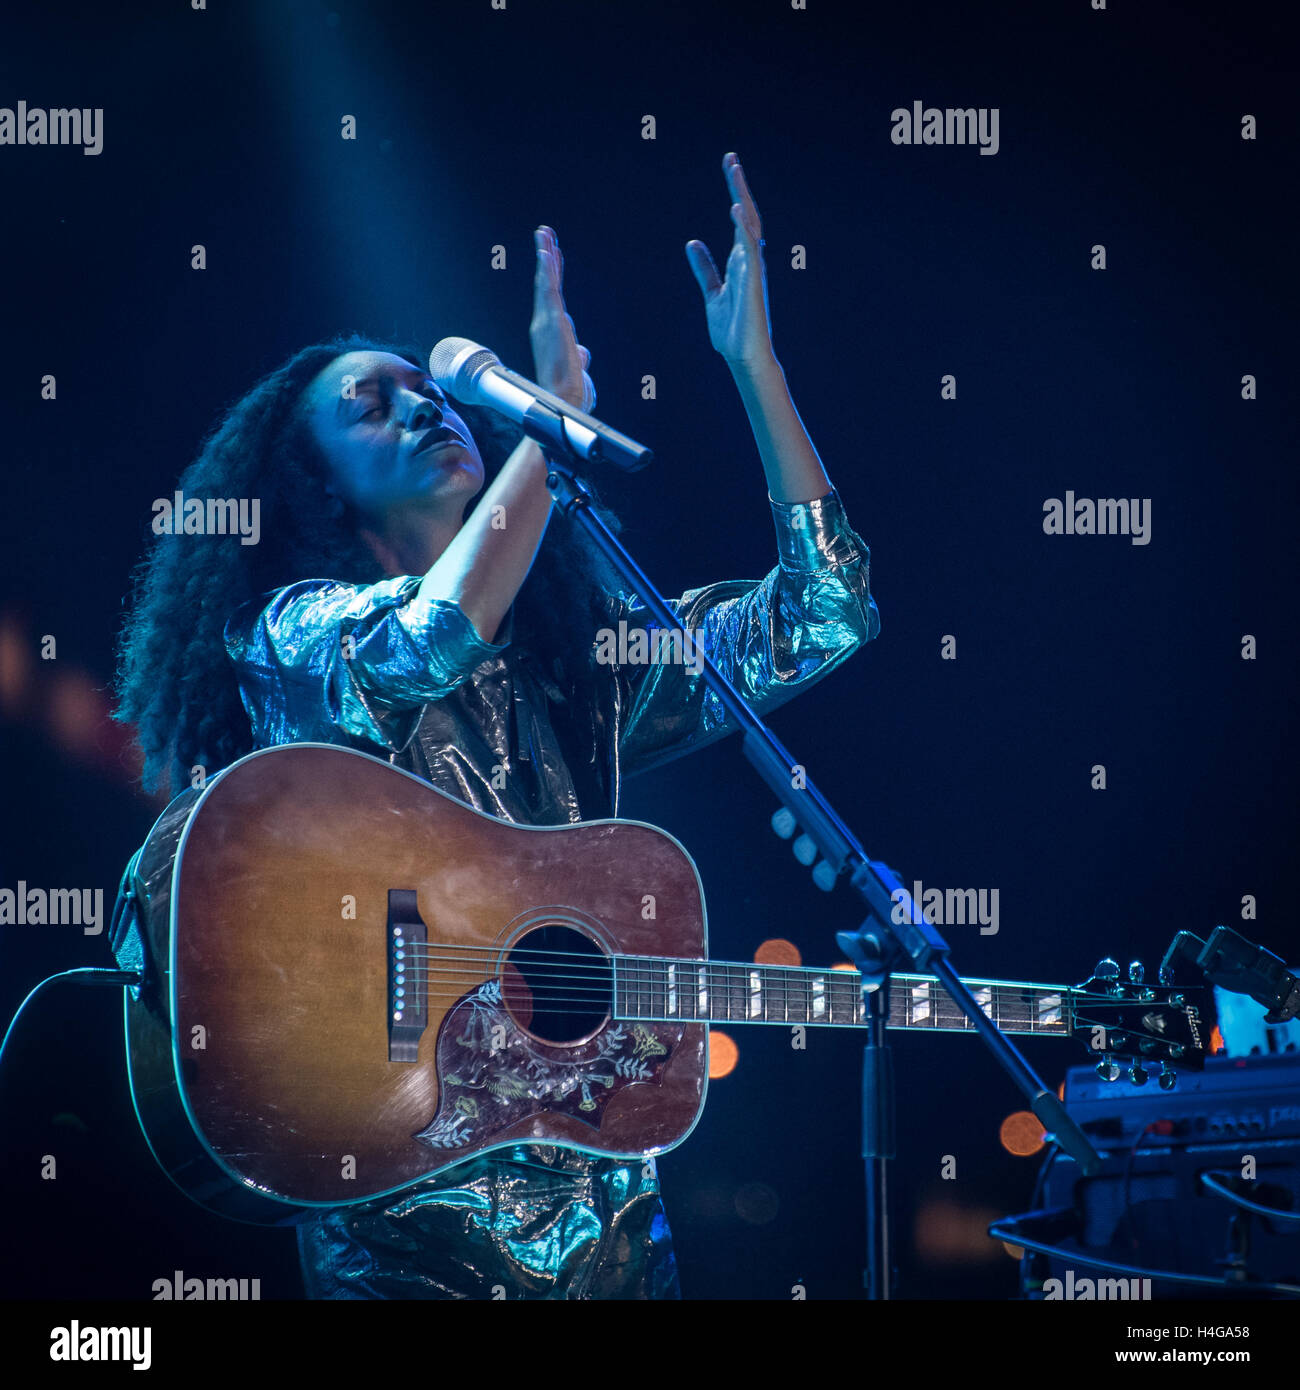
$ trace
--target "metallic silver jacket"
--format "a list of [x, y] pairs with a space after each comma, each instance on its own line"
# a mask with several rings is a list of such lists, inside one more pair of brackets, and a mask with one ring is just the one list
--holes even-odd
[[[482, 811], [516, 823], [557, 824], [617, 815], [623, 778], [715, 741], [734, 729], [684, 647], [648, 645], [659, 660], [643, 659], [650, 616], [634, 594], [611, 594], [601, 660], [591, 680], [575, 685], [514, 637], [510, 613], [495, 644], [484, 642], [455, 602], [426, 596], [419, 576], [359, 586], [323, 579], [304, 580], [240, 607], [227, 624], [226, 638], [257, 748], [302, 741], [338, 743], [382, 756]], [[333, 1298], [500, 1297], [649, 1297], [675, 1297], [678, 1282], [653, 1164], [631, 1166], [547, 1147], [521, 1146], [469, 1161], [388, 1201], [325, 1212], [300, 1226], [300, 1249], [308, 1295]], [[868, 588], [869, 553], [834, 493], [803, 504], [772, 503], [780, 563], [760, 581], [724, 581], [689, 591], [670, 605], [680, 621], [760, 713], [773, 709], [822, 677], [878, 632], [880, 618]]]

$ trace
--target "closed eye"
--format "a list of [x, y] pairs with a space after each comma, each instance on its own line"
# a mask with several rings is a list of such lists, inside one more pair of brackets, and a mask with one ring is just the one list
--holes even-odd
[[[443, 412], [449, 410], [449, 403], [447, 398], [431, 380], [425, 382], [421, 389], [423, 395]], [[357, 417], [358, 422], [364, 421], [373, 415], [386, 415], [390, 402], [386, 399], [380, 404], [372, 407], [363, 412], [361, 416]]]

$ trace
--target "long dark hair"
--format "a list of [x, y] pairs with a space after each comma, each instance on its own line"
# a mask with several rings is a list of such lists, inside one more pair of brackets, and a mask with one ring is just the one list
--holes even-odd
[[[298, 407], [307, 386], [337, 357], [353, 351], [389, 352], [420, 366], [418, 353], [352, 333], [305, 347], [260, 381], [220, 417], [178, 483], [185, 498], [259, 498], [261, 535], [258, 545], [244, 545], [229, 536], [161, 534], [153, 539], [137, 570], [132, 606], [121, 633], [114, 719], [135, 725], [144, 758], [144, 787], [178, 792], [189, 783], [191, 767], [201, 765], [211, 774], [252, 749], [251, 731], [222, 635], [227, 618], [241, 602], [300, 580], [324, 578], [365, 585], [384, 578], [382, 568], [359, 535], [359, 515], [326, 491], [327, 464]], [[614, 572], [562, 517], [552, 517], [530, 572], [515, 602], [515, 641], [525, 644], [575, 692], [590, 677], [595, 632], [607, 618], [609, 598], [620, 584]], [[479, 449], [490, 482], [523, 435], [517, 427], [484, 408], [456, 405]], [[597, 504], [606, 523], [618, 530], [616, 518]]]

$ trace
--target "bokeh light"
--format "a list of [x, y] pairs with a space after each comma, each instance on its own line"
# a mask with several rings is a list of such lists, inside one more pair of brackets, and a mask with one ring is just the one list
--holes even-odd
[[729, 1075], [736, 1067], [738, 1060], [738, 1047], [732, 1038], [727, 1034], [711, 1027], [709, 1035], [709, 1079], [718, 1079]]
[[1007, 1116], [1002, 1123], [999, 1134], [1000, 1142], [1006, 1151], [1017, 1156], [1030, 1156], [1043, 1149], [1046, 1133], [1041, 1122], [1031, 1111], [1017, 1111]]
[[767, 965], [798, 966], [802, 964], [801, 953], [792, 941], [782, 938], [770, 938], [761, 943], [753, 955], [755, 963]]

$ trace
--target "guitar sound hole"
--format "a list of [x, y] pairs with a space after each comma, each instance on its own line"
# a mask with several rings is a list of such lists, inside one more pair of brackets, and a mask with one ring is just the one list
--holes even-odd
[[515, 1022], [543, 1041], [558, 1044], [573, 1043], [592, 1036], [610, 1015], [612, 1000], [612, 969], [609, 961], [596, 943], [578, 930], [558, 924], [547, 924], [529, 931], [512, 946], [502, 972], [502, 997]]

